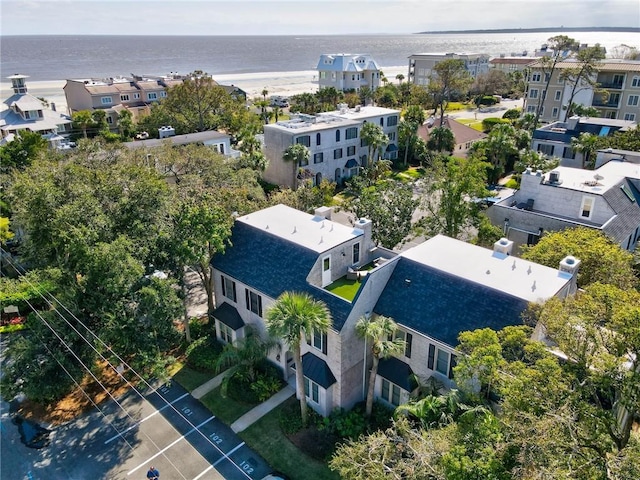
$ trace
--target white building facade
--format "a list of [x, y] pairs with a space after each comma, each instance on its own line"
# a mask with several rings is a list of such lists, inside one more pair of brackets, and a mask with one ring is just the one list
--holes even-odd
[[367, 54], [323, 54], [320, 58], [317, 67], [319, 88], [334, 87], [340, 91], [348, 91], [352, 90], [358, 92], [362, 87], [367, 87], [373, 91], [379, 87], [380, 83], [380, 68], [371, 55]]

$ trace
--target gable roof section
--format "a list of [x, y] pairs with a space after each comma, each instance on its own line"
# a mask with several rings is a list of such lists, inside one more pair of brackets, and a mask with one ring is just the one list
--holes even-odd
[[[640, 193], [634, 184], [630, 179], [626, 178], [614, 186], [605, 191], [602, 196], [615, 212], [615, 216], [603, 226], [603, 231], [618, 243], [624, 242], [635, 230], [640, 224]], [[625, 189], [631, 195], [631, 199], [625, 192]]]
[[[452, 119], [445, 117], [444, 122], [444, 126], [452, 131], [456, 145], [466, 144], [468, 142], [477, 141], [487, 137], [487, 134], [476, 130]], [[424, 124], [419, 127], [418, 132], [418, 136], [426, 141], [428, 141], [430, 135], [431, 129], [440, 126], [440, 119], [437, 118], [432, 128], [430, 129]]]
[[395, 357], [391, 357], [389, 358], [380, 360], [377, 373], [382, 377], [397, 385], [407, 391], [411, 392], [416, 385], [412, 385], [412, 379], [413, 371], [409, 365]]
[[224, 254], [216, 255], [212, 262], [213, 267], [264, 294], [275, 299], [285, 291], [305, 292], [324, 302], [331, 312], [334, 327], [338, 332], [342, 328], [352, 308], [351, 303], [320, 288], [308, 284], [306, 278], [318, 257], [318, 253], [243, 222], [236, 221], [232, 229], [231, 246]]
[[223, 304], [213, 311], [212, 316], [216, 318], [226, 325], [236, 331], [246, 325], [238, 313], [237, 309], [226, 302], [223, 302]]
[[520, 314], [528, 305], [528, 301], [476, 283], [472, 282], [403, 257], [399, 261], [374, 309], [374, 313], [392, 318], [398, 323], [449, 345], [456, 346], [458, 335], [464, 331], [487, 327], [498, 330], [507, 326], [522, 324]]

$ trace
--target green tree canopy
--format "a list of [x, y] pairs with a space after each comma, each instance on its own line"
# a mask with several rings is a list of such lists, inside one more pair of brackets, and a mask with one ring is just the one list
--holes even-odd
[[34, 132], [27, 130], [20, 130], [16, 135], [14, 140], [0, 147], [0, 173], [8, 173], [12, 168], [23, 169], [29, 166], [34, 160], [48, 150], [48, 142], [44, 139], [40, 133]]
[[570, 254], [579, 259], [581, 263], [577, 278], [578, 286], [583, 287], [596, 282], [611, 284], [623, 289], [633, 288], [637, 283], [632, 266], [633, 258], [631, 254], [615, 244], [601, 232], [595, 229], [582, 227], [546, 233], [536, 245], [523, 247], [522, 258], [554, 268], [557, 268], [561, 260]]

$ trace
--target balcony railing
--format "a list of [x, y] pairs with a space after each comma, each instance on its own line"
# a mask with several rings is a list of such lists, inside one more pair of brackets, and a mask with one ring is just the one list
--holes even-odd
[[622, 89], [623, 87], [623, 82], [599, 82], [599, 84], [600, 88], [611, 89]]
[[617, 108], [619, 108], [619, 100], [615, 101], [605, 101], [596, 99], [595, 98], [591, 104], [595, 107]]

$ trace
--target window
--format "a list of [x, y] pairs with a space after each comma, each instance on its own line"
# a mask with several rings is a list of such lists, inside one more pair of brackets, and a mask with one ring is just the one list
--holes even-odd
[[381, 127], [384, 127], [384, 118], [380, 118], [379, 123]]
[[160, 93], [160, 97], [164, 98], [165, 97], [167, 96], [167, 92], [165, 91], [161, 91]]
[[230, 327], [225, 324], [221, 322], [219, 322], [220, 330], [220, 339], [225, 342], [228, 343], [232, 343], [233, 339], [233, 331]]
[[390, 132], [387, 136], [390, 142], [392, 142], [396, 140], [396, 132]]
[[127, 102], [131, 99], [130, 98], [129, 94], [121, 94], [120, 96], [120, 100], [123, 102]]
[[321, 135], [322, 134], [318, 133], [316, 135], [316, 146], [322, 145], [321, 144]]
[[295, 142], [297, 143], [295, 144], [301, 144], [307, 147], [310, 147], [310, 136], [308, 135], [304, 136], [301, 136], [296, 138]]
[[257, 315], [262, 317], [262, 301], [261, 296], [254, 292], [249, 290], [250, 289], [245, 289], [246, 295], [246, 308]]
[[558, 107], [554, 107], [552, 110], [552, 118], [557, 118], [558, 116], [559, 111]]
[[352, 264], [358, 264], [360, 260], [360, 245], [361, 244], [357, 243], [353, 245], [352, 252]]
[[319, 403], [319, 385], [312, 381], [306, 377], [304, 377], [305, 385], [305, 395], [307, 398], [315, 403]]
[[[412, 334], [408, 332], [401, 330], [396, 330], [394, 337], [401, 340], [405, 342], [405, 347], [404, 356], [411, 359], [412, 339]], [[391, 340], [391, 337], [388, 338]]]
[[532, 82], [540, 82], [541, 78], [541, 73], [539, 72], [533, 72], [531, 79]]
[[338, 159], [342, 158], [343, 154], [343, 152], [342, 148], [339, 148], [334, 150], [334, 159]]
[[323, 259], [323, 271], [329, 271], [330, 269], [330, 257], [327, 257]]
[[107, 116], [106, 118], [106, 122], [109, 124], [113, 124], [113, 118], [111, 116]]
[[449, 367], [449, 354], [446, 350], [438, 349], [437, 348], [436, 371], [445, 375], [448, 375]]
[[223, 296], [232, 301], [235, 302], [237, 301], [236, 292], [236, 283], [229, 278], [225, 276], [221, 275], [221, 283]]
[[538, 89], [531, 89], [529, 92], [529, 98], [533, 99], [537, 99], [538, 97], [539, 92]]
[[392, 115], [394, 116], [389, 116], [387, 119], [387, 126], [396, 126], [398, 122], [398, 116], [396, 115]]
[[335, 135], [335, 140], [336, 142], [340, 142], [340, 130], [336, 130]]
[[594, 197], [585, 197], [587, 196], [583, 197], [581, 206], [580, 211], [580, 216], [583, 218], [587, 218], [587, 219], [591, 218], [593, 212], [594, 202]]
[[555, 95], [555, 101], [560, 101], [561, 99], [562, 91], [560, 90], [556, 90]]
[[150, 92], [147, 94], [148, 100], [156, 100], [157, 98], [157, 93], [155, 92]]
[[392, 383], [385, 379], [382, 379], [382, 390], [381, 395], [384, 400], [389, 403], [395, 406], [400, 406], [400, 387]]
[[636, 117], [636, 114], [634, 113], [625, 113], [624, 116], [624, 120], [629, 121], [635, 121]]
[[323, 161], [323, 153], [322, 152], [314, 154], [314, 162], [315, 164], [324, 162]]
[[319, 331], [314, 331], [311, 337], [311, 346], [320, 351], [326, 355], [327, 353], [327, 342], [328, 338], [326, 333], [318, 332]]
[[353, 139], [357, 138], [358, 134], [358, 130], [357, 127], [350, 127], [345, 130], [345, 138], [346, 140]]
[[637, 88], [640, 87], [640, 76], [635, 76], [632, 78], [631, 87]]
[[630, 106], [638, 106], [640, 97], [639, 95], [630, 95], [628, 99], [627, 105]]
[[571, 159], [575, 159], [576, 153], [573, 149], [572, 147], [564, 147], [563, 152], [563, 158]]
[[140, 93], [134, 93], [133, 96], [134, 99], [140, 99]]
[[535, 113], [536, 109], [536, 106], [534, 105], [527, 105], [527, 113]]
[[553, 156], [554, 152], [554, 145], [544, 144], [538, 144], [537, 149], [537, 151], [549, 156]]
[[101, 97], [101, 104], [104, 105], [108, 105], [112, 104], [112, 98], [110, 97]]
[[356, 147], [354, 146], [350, 146], [348, 147], [347, 148], [347, 156], [354, 156], [355, 154]]

